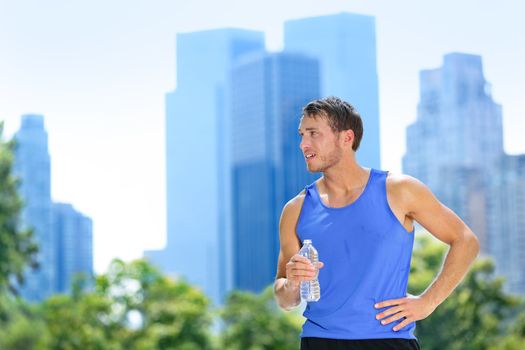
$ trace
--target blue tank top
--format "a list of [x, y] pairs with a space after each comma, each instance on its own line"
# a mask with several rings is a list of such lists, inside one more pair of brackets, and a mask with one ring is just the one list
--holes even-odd
[[301, 337], [313, 337], [343, 339], [362, 339], [395, 338], [417, 339], [414, 334], [415, 322], [411, 323], [397, 332], [392, 330], [402, 319], [383, 326], [375, 316], [388, 308], [375, 309], [374, 303], [407, 296], [407, 286], [414, 239], [414, 230], [408, 232], [393, 213], [387, 201], [386, 188], [386, 171], [371, 169], [368, 181], [361, 195], [351, 204], [338, 208], [330, 208], [322, 202], [315, 182], [305, 187], [305, 196], [296, 231], [300, 240], [310, 239], [319, 254], [319, 258], [324, 264], [318, 275], [321, 291], [321, 299], [317, 302], [308, 302], [303, 315], [306, 319], [302, 329]]

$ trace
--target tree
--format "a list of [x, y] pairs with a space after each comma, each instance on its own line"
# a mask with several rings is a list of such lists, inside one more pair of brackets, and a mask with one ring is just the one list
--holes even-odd
[[112, 308], [111, 301], [93, 293], [87, 294], [83, 294], [75, 298], [69, 295], [54, 295], [47, 299], [41, 306], [39, 313], [44, 321], [46, 326], [46, 330], [49, 334], [48, 349], [63, 350], [85, 349], [86, 350], [118, 350], [122, 349], [118, 336], [127, 335], [126, 330], [120, 325], [115, 323], [108, 317], [112, 312]]
[[505, 335], [501, 336], [495, 344], [488, 349], [493, 350], [522, 350], [524, 346], [525, 342], [525, 303], [521, 303], [521, 310], [518, 315], [514, 318], [512, 323], [509, 326], [507, 331]]
[[97, 277], [94, 291], [84, 291], [80, 288], [72, 288], [72, 295], [56, 295], [44, 302], [41, 311], [50, 334], [51, 344], [50, 348], [60, 350], [78, 349], [95, 350], [118, 350], [122, 349], [149, 350], [187, 349], [211, 349], [211, 336], [209, 330], [211, 323], [211, 315], [208, 309], [209, 301], [202, 292], [192, 287], [183, 281], [174, 281], [163, 275], [144, 260], [137, 260], [127, 264], [116, 258], [110, 265], [108, 272]]
[[47, 332], [43, 321], [35, 310], [35, 306], [26, 304], [23, 300], [4, 293], [0, 295], [0, 302], [5, 318], [0, 321], [0, 349], [5, 350], [47, 350]]
[[259, 296], [248, 292], [234, 291], [228, 297], [225, 307], [220, 313], [225, 326], [221, 339], [222, 349], [241, 350], [274, 350], [297, 349], [301, 346], [299, 336], [304, 318], [293, 312], [284, 312], [277, 306], [273, 294], [273, 287], [269, 286]]
[[[19, 180], [14, 177], [12, 168], [13, 166], [13, 153], [16, 143], [12, 140], [8, 142], [3, 142], [3, 122], [0, 122], [0, 294], [7, 292], [16, 293], [15, 280], [21, 285], [24, 281], [23, 273], [28, 265], [34, 268], [37, 267], [36, 259], [37, 247], [36, 243], [32, 240], [32, 230], [26, 230], [23, 231], [19, 229], [19, 222], [22, 206], [22, 202], [17, 192]], [[0, 319], [5, 316], [0, 308]]]
[[[488, 258], [478, 258], [462, 282], [450, 296], [427, 318], [418, 322], [415, 333], [421, 343], [422, 349], [426, 350], [443, 349], [479, 350], [488, 349], [499, 340], [499, 335], [505, 331], [502, 326], [513, 314], [519, 302], [518, 298], [504, 293], [503, 288], [504, 279], [494, 276], [494, 263]], [[445, 251], [445, 246], [434, 242], [428, 237], [418, 237], [414, 252], [409, 283], [409, 294], [420, 294], [431, 283], [441, 266]]]
[[[137, 322], [136, 329], [124, 344], [124, 348], [147, 349], [209, 349], [211, 345], [211, 335], [209, 330], [212, 322], [212, 318], [209, 309], [210, 302], [203, 292], [191, 286], [183, 280], [173, 280], [163, 275], [145, 260], [137, 260], [128, 265], [123, 264], [120, 260], [115, 260], [112, 264], [107, 275], [96, 283], [100, 291], [111, 297], [115, 305], [121, 305], [122, 315], [120, 320], [128, 322], [131, 315], [136, 315]], [[131, 293], [121, 292], [127, 290]]]

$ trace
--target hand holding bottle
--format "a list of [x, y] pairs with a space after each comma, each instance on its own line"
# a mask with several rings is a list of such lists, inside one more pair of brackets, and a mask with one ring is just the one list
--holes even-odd
[[[317, 252], [311, 245], [311, 241], [305, 241], [306, 245], [303, 245], [303, 248], [297, 254], [292, 257], [286, 266], [286, 277], [287, 275], [286, 286], [289, 288], [299, 289], [301, 282], [311, 283], [317, 279], [319, 269], [325, 265], [321, 262], [317, 261]], [[315, 254], [315, 258], [311, 256]], [[310, 253], [307, 253], [309, 249]], [[312, 247], [314, 252], [312, 252]]]

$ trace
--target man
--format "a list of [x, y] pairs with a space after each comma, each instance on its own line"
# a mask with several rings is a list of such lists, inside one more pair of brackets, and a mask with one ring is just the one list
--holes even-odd
[[[274, 291], [277, 302], [282, 309], [289, 310], [300, 304], [300, 282], [314, 279], [318, 275], [321, 291], [321, 300], [307, 303], [304, 314], [306, 318], [301, 335], [301, 349], [420, 349], [414, 333], [415, 322], [428, 317], [462, 280], [479, 251], [479, 243], [475, 235], [456, 214], [439, 202], [427, 187], [415, 178], [362, 167], [356, 161], [355, 153], [358, 149], [363, 133], [362, 121], [356, 110], [346, 102], [334, 97], [309, 102], [304, 108], [299, 127], [301, 138], [300, 149], [304, 155], [308, 172], [323, 172], [322, 176], [285, 205], [280, 219], [280, 251]], [[414, 237], [414, 220], [450, 247], [441, 271], [428, 288], [419, 297], [406, 294]], [[311, 239], [321, 259], [316, 269], [307, 259], [297, 254], [304, 239]]]

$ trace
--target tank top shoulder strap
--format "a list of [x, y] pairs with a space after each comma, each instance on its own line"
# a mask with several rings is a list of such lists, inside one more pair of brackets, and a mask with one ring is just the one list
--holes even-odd
[[386, 176], [387, 172], [382, 170], [371, 168], [370, 173], [370, 178], [364, 193], [363, 193], [367, 198], [368, 201], [372, 201], [376, 203], [380, 203], [386, 200], [386, 185], [385, 187], [386, 180]]
[[309, 191], [311, 191], [315, 185], [315, 181], [313, 182], [312, 183], [305, 186], [305, 189], [304, 187], [306, 194]]
[[315, 189], [315, 181], [310, 184], [306, 185], [304, 189], [305, 195], [303, 205], [312, 200], [312, 198], [316, 198]]
[[316, 192], [315, 181], [310, 184], [306, 185], [304, 188], [304, 198], [302, 206], [302, 211], [304, 211], [307, 207], [306, 211], [310, 210], [317, 205], [317, 196], [318, 196]]

